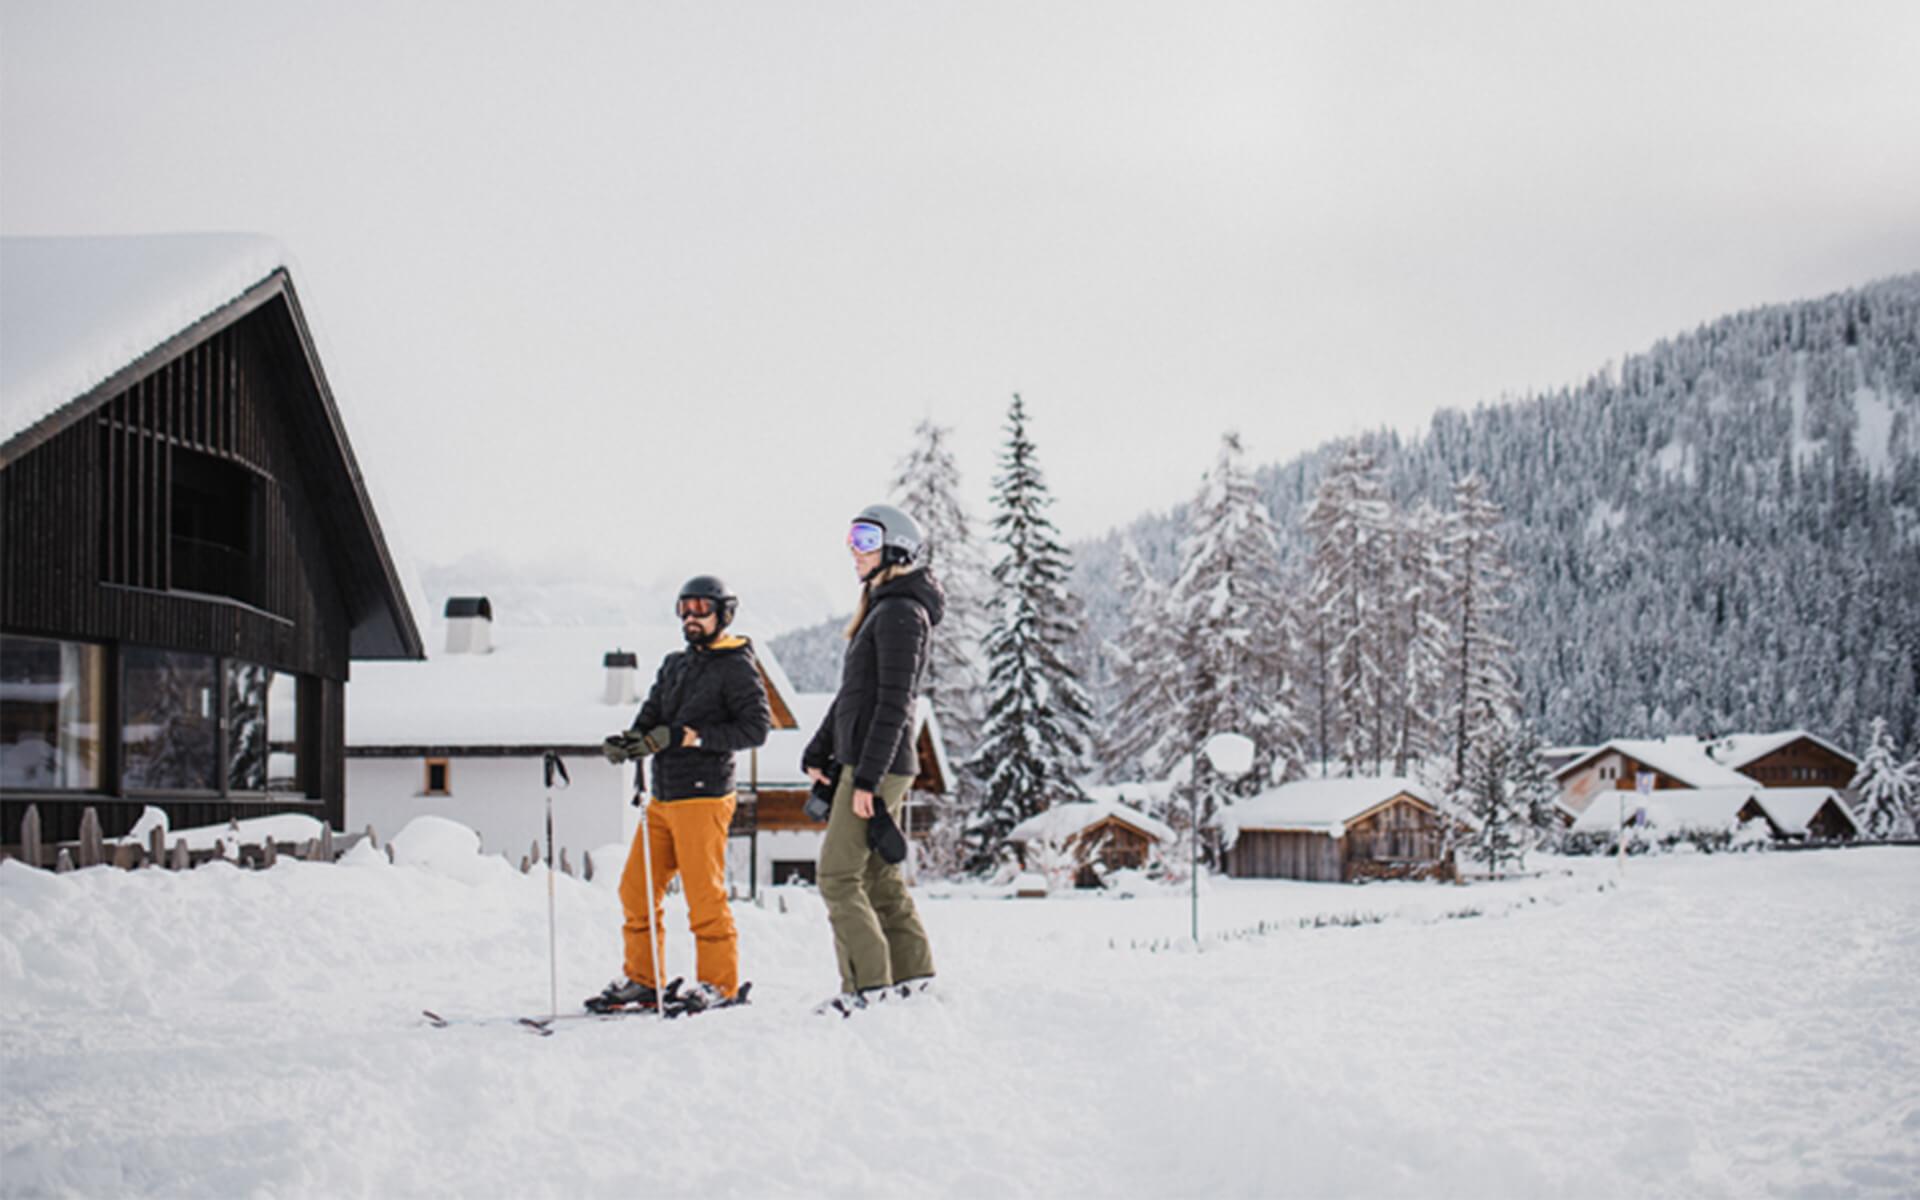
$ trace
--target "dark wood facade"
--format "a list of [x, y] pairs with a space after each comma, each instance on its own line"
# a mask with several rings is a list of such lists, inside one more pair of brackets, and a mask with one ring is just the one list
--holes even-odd
[[[75, 837], [83, 806], [97, 809], [107, 837], [122, 833], [149, 803], [165, 808], [176, 828], [305, 807], [339, 825], [344, 819], [344, 688], [353, 657], [419, 658], [422, 648], [286, 274], [279, 272], [0, 448], [0, 633], [97, 647], [102, 663], [101, 787], [83, 790], [9, 788], [0, 799], [0, 842], [12, 842], [27, 804], [37, 804], [50, 841]], [[122, 732], [127, 714], [125, 660], [136, 649], [180, 652], [297, 677], [298, 780], [284, 792], [234, 788], [228, 779], [224, 698], [214, 786], [150, 792], [124, 782]]]
[[1811, 738], [1801, 737], [1738, 768], [1740, 772], [1766, 787], [1818, 787], [1847, 788], [1858, 771], [1858, 763]]
[[1308, 881], [1347, 882], [1371, 878], [1412, 878], [1445, 877], [1451, 872], [1445, 860], [1446, 832], [1441, 815], [1425, 802], [1402, 792], [1348, 823], [1341, 838], [1322, 831], [1242, 829], [1227, 857], [1228, 875], [1238, 878], [1284, 878]]

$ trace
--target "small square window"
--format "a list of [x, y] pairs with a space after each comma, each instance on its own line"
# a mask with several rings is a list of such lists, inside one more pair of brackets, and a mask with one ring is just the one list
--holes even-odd
[[450, 770], [449, 761], [444, 758], [432, 758], [426, 760], [424, 793], [430, 795], [450, 795]]

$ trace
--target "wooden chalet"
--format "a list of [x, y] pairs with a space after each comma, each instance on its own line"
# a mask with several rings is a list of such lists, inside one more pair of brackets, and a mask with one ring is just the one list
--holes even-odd
[[150, 804], [180, 828], [275, 812], [306, 811], [339, 827], [344, 811], [345, 686], [352, 660], [421, 658], [421, 640], [279, 247], [261, 237], [184, 237], [0, 239], [0, 770], [0, 842], [14, 839], [27, 806], [37, 806], [47, 841], [74, 839], [85, 807], [95, 808], [108, 837], [125, 832]]
[[1635, 791], [1642, 776], [1651, 776], [1654, 791], [1750, 788], [1846, 788], [1858, 770], [1858, 760], [1829, 742], [1800, 729], [1763, 734], [1735, 734], [1708, 741], [1684, 735], [1655, 739], [1614, 739], [1566, 762], [1554, 770], [1561, 787], [1560, 802], [1574, 813], [1583, 812], [1600, 793], [1618, 790]]
[[1331, 882], [1350, 882], [1373, 878], [1451, 878], [1453, 868], [1446, 855], [1446, 820], [1416, 782], [1403, 778], [1353, 778], [1297, 781], [1223, 808], [1219, 822], [1228, 834], [1227, 871], [1234, 878], [1279, 878]]
[[1009, 832], [1008, 841], [1015, 846], [1023, 868], [1039, 867], [1034, 850], [1042, 842], [1053, 842], [1080, 864], [1074, 880], [1078, 887], [1100, 887], [1100, 880], [1095, 864], [1106, 870], [1143, 869], [1157, 848], [1172, 842], [1174, 834], [1167, 825], [1116, 799], [1097, 797], [1089, 800], [1060, 803], [1020, 823]]
[[1860, 769], [1859, 760], [1834, 744], [1807, 731], [1797, 729], [1764, 734], [1732, 734], [1707, 743], [1707, 753], [1717, 761], [1768, 788], [1847, 788]]
[[1613, 739], [1560, 766], [1554, 775], [1561, 788], [1559, 802], [1573, 813], [1583, 813], [1600, 793], [1616, 791], [1637, 791], [1643, 776], [1650, 777], [1653, 790], [1728, 788], [1750, 787], [1755, 781], [1711, 757], [1698, 739], [1684, 736], [1659, 739]]

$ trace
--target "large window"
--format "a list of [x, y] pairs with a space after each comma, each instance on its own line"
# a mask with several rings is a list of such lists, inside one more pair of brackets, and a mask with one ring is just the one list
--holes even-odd
[[254, 546], [258, 488], [254, 475], [236, 462], [174, 446], [171, 457], [170, 540], [171, 588], [230, 597], [249, 603], [258, 603], [258, 557]]
[[104, 775], [105, 653], [101, 646], [8, 635], [0, 637], [0, 788], [101, 790]]
[[215, 657], [191, 653], [129, 646], [124, 653], [124, 720], [122, 726], [123, 784], [131, 789], [218, 791], [218, 682]]
[[256, 664], [231, 659], [227, 663], [227, 785], [230, 791], [256, 792], [265, 791], [282, 792], [299, 791], [298, 750], [297, 677]]

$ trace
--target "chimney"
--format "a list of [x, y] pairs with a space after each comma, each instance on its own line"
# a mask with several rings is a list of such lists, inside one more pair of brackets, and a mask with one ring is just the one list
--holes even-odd
[[637, 702], [636, 686], [638, 663], [635, 653], [618, 650], [604, 655], [603, 662], [607, 672], [604, 702], [610, 705], [631, 705]]
[[493, 616], [489, 599], [484, 596], [450, 597], [446, 604], [447, 632], [446, 653], [451, 654], [485, 654], [491, 652], [491, 625]]

